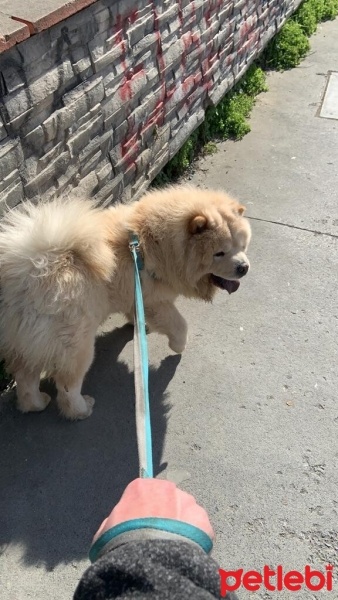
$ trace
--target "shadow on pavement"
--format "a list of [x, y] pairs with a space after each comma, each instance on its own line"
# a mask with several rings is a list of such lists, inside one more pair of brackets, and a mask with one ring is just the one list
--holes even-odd
[[[94, 396], [96, 400], [93, 414], [88, 420], [72, 423], [62, 420], [53, 401], [43, 413], [22, 415], [16, 409], [13, 401], [4, 402], [0, 417], [0, 522], [0, 548], [4, 549], [7, 544], [19, 545], [26, 564], [45, 564], [50, 571], [58, 564], [75, 561], [86, 556], [95, 529], [119, 499], [124, 487], [138, 475], [138, 459], [135, 426], [134, 403], [134, 378], [127, 365], [117, 360], [122, 349], [132, 338], [133, 330], [128, 324], [97, 339], [95, 362], [84, 384], [84, 392]], [[165, 392], [181, 358], [177, 356], [169, 356], [163, 360], [158, 370], [150, 370], [151, 409], [153, 429], [154, 467], [155, 475], [162, 469], [160, 463], [169, 407]], [[51, 387], [52, 397], [56, 394]]]

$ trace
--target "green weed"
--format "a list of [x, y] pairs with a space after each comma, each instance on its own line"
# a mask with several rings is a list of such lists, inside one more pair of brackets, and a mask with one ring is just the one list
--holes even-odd
[[317, 23], [319, 22], [318, 13], [314, 4], [318, 2], [315, 0], [315, 2], [308, 1], [302, 4], [295, 14], [293, 18], [294, 21], [299, 24], [304, 34], [309, 37], [316, 31], [317, 27]]
[[216, 153], [217, 151], [217, 147], [216, 143], [210, 141], [206, 143], [203, 148], [203, 154], [208, 155], [212, 155]]
[[264, 68], [283, 70], [297, 66], [309, 51], [310, 47], [308, 39], [317, 29], [317, 24], [323, 21], [334, 19], [338, 14], [338, 0], [305, 0], [283, 27], [279, 33], [273, 38], [262, 55], [260, 62]]
[[275, 37], [271, 41], [262, 55], [262, 59], [266, 68], [280, 70], [285, 70], [297, 66], [306, 55], [309, 50], [310, 46], [308, 39], [303, 30], [301, 24], [293, 20], [289, 20]]

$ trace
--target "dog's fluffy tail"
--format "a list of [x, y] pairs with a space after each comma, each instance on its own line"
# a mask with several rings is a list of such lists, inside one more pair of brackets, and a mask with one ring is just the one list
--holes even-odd
[[6, 214], [0, 224], [0, 275], [6, 280], [6, 275], [10, 277], [21, 277], [28, 274], [38, 277], [48, 277], [62, 270], [65, 272], [73, 265], [76, 269], [80, 264], [89, 270], [93, 277], [108, 280], [111, 274], [113, 258], [111, 250], [106, 240], [102, 215], [102, 209], [96, 208], [93, 202], [76, 198], [60, 199], [45, 203], [40, 202], [36, 205], [30, 202], [26, 202]]

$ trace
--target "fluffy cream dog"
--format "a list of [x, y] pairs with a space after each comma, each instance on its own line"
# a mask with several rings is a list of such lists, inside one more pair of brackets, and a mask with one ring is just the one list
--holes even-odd
[[138, 234], [145, 267], [141, 274], [146, 317], [149, 328], [167, 336], [172, 350], [180, 354], [185, 348], [187, 337], [187, 324], [173, 303], [179, 295], [211, 301], [218, 287], [233, 293], [239, 287], [239, 280], [250, 269], [246, 253], [250, 237], [250, 226], [243, 217], [244, 207], [223, 193], [184, 187], [173, 187], [160, 191], [152, 191], [137, 202], [105, 209], [94, 206], [92, 202], [78, 199], [62, 200], [38, 204], [26, 203], [8, 213], [0, 224], [0, 268], [1, 286], [0, 309], [0, 353], [17, 383], [18, 408], [23, 412], [44, 410], [51, 398], [39, 390], [41, 372], [56, 380], [57, 400], [61, 413], [69, 419], [84, 419], [91, 414], [94, 400], [81, 392], [84, 377], [93, 360], [95, 336], [98, 326], [113, 312], [125, 313], [130, 320], [133, 314], [133, 263], [129, 248], [130, 232]]

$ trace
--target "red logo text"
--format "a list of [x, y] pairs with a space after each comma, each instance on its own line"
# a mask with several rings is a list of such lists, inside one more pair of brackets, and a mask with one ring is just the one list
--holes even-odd
[[244, 572], [243, 569], [228, 571], [221, 569], [219, 571], [221, 582], [221, 597], [226, 598], [227, 592], [238, 590], [241, 586], [250, 591], [259, 591], [263, 585], [267, 591], [284, 591], [282, 590], [297, 591], [306, 588], [311, 591], [319, 591], [321, 590], [332, 591], [333, 587], [333, 565], [327, 565], [325, 569], [325, 573], [312, 569], [309, 565], [305, 565], [304, 572], [300, 572], [295, 570], [284, 572], [283, 568], [280, 564], [275, 570], [266, 565], [261, 572], [253, 570]]

